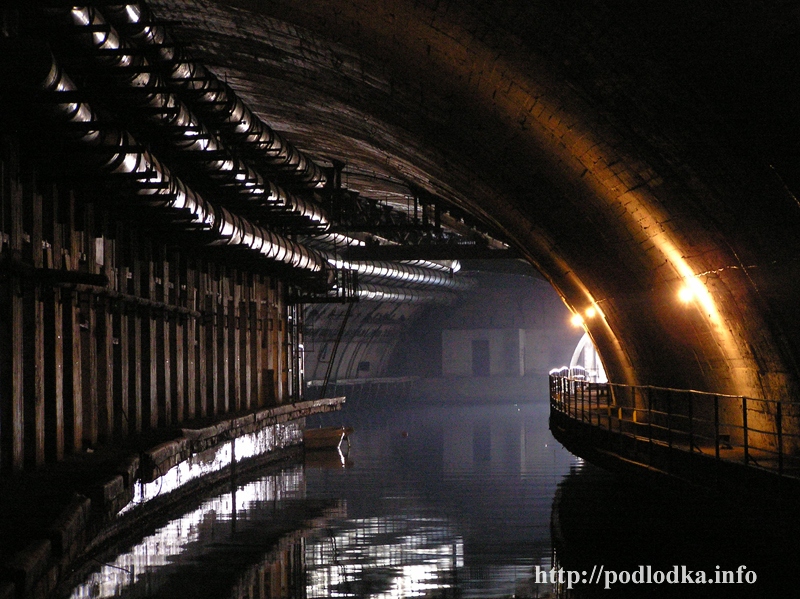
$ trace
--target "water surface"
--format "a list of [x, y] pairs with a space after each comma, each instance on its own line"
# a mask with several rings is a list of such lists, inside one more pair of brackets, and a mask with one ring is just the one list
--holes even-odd
[[[640, 479], [623, 479], [584, 463], [555, 442], [548, 429], [548, 407], [546, 402], [399, 406], [388, 400], [367, 406], [349, 405], [344, 411], [309, 419], [309, 426], [343, 424], [356, 428], [349, 451], [308, 454], [305, 463], [234, 478], [177, 513], [148, 524], [130, 545], [99, 556], [93, 572], [68, 594], [74, 597], [324, 598], [457, 597], [780, 597], [777, 588], [796, 588], [800, 546], [795, 506], [785, 503], [754, 505], [734, 497], [711, 496], [693, 490], [646, 486]], [[587, 573], [598, 567], [633, 573], [646, 566], [666, 572], [685, 566], [692, 571], [753, 571], [759, 579], [755, 585], [624, 584], [567, 586], [538, 580], [535, 573], [560, 568]]]

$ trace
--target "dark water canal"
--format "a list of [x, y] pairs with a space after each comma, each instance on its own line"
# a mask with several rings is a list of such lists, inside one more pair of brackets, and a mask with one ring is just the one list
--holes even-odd
[[[796, 519], [788, 506], [772, 505], [759, 509], [736, 500], [642, 487], [639, 482], [623, 480], [583, 463], [558, 444], [549, 433], [546, 402], [528, 404], [392, 407], [367, 410], [352, 407], [309, 424], [347, 424], [356, 428], [348, 455], [330, 453], [311, 455], [304, 463], [243, 478], [142, 530], [129, 547], [100, 556], [92, 571], [66, 597], [246, 597], [250, 598], [395, 597], [760, 597], [793, 582], [796, 590], [800, 567]], [[698, 582], [700, 573], [713, 582]]]

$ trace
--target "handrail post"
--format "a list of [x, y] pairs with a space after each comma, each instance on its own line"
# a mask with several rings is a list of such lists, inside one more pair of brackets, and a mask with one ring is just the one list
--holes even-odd
[[749, 465], [749, 442], [747, 410], [747, 401], [746, 397], [742, 396], [743, 427], [743, 432], [744, 436], [743, 440], [744, 450], [744, 462], [746, 466]]
[[574, 383], [569, 379], [567, 379], [566, 383], [568, 390], [568, 397], [570, 401], [570, 417], [573, 418], [575, 417], [575, 410], [577, 409], [577, 405], [575, 402]]
[[671, 451], [672, 447], [672, 428], [671, 424], [672, 416], [672, 390], [667, 391], [667, 418], [668, 440], [668, 447]]
[[693, 404], [694, 399], [692, 394], [689, 394], [689, 450], [690, 454], [693, 454], [695, 448], [694, 439]]
[[652, 407], [653, 391], [651, 388], [647, 388], [646, 399], [647, 397], [648, 430], [648, 440], [649, 444], [648, 451], [648, 458], [651, 466], [653, 462], [653, 414]]
[[571, 417], [576, 419], [577, 415], [577, 396], [574, 381], [567, 379], [567, 385], [569, 389], [569, 392], [572, 405], [571, 406]]
[[779, 476], [783, 476], [783, 450], [782, 427], [782, 402], [777, 402], [776, 416], [776, 420], [778, 444], [778, 468]]
[[719, 410], [719, 396], [714, 395], [714, 418], [715, 440], [715, 458], [718, 462], [720, 458], [720, 433]]
[[580, 387], [581, 409], [581, 422], [585, 422], [586, 420], [585, 392], [585, 381], [581, 380], [580, 383]]

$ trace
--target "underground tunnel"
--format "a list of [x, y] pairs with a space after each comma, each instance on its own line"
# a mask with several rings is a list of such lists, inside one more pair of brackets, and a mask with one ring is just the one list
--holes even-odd
[[[787, 577], [776, 572], [799, 553], [792, 525], [800, 468], [800, 311], [800, 218], [799, 9], [788, 2], [638, 3], [630, 1], [338, 0], [168, 0], [29, 3], [11, 0], [0, 8], [0, 500], [3, 510], [0, 597], [171, 595], [209, 563], [208, 596], [582, 596], [593, 591], [535, 579], [537, 571], [609, 564], [634, 570], [633, 555], [648, 555], [662, 571], [681, 564], [722, 578], [763, 548], [761, 586]], [[316, 427], [355, 430], [328, 460], [312, 459], [303, 439]], [[186, 552], [193, 558], [161, 578], [133, 572], [141, 557], [165, 546], [164, 561]], [[694, 544], [712, 555], [681, 554], [666, 517], [706, 534]], [[225, 545], [251, 547], [232, 558], [201, 540], [227, 534]], [[375, 566], [371, 551], [429, 556]], [[131, 587], [105, 589], [115, 571], [131, 577]], [[725, 590], [754, 592], [748, 580]]]

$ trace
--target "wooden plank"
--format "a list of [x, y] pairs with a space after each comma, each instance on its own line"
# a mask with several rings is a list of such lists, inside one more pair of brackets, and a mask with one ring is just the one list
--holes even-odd
[[[141, 335], [142, 339], [141, 348], [143, 397], [142, 402], [143, 426], [153, 429], [157, 427], [159, 419], [158, 400], [157, 335], [156, 318], [151, 307], [143, 310]], [[152, 250], [147, 243], [142, 264], [142, 291], [147, 299], [156, 299], [156, 290]]]
[[[25, 334], [23, 336], [23, 382], [25, 441], [25, 452], [27, 464], [34, 468], [44, 465], [45, 451], [45, 409], [44, 386], [45, 369], [44, 346], [44, 305], [41, 286], [33, 283], [23, 283], [23, 317]], [[23, 179], [23, 221], [29, 232], [29, 243], [23, 246], [23, 259], [29, 260], [35, 268], [43, 268], [43, 200], [41, 194], [37, 192], [35, 179], [32, 173]]]
[[[24, 468], [25, 432], [24, 396], [23, 339], [23, 307], [22, 284], [18, 276], [9, 276], [3, 284], [5, 310], [1, 321], [3, 339], [2, 352], [0, 356], [0, 388], [2, 403], [2, 413], [3, 463], [5, 472], [19, 472]], [[22, 252], [24, 235], [22, 220], [23, 192], [16, 161], [9, 165], [8, 179], [4, 184], [3, 195], [7, 198], [9, 222], [8, 221], [9, 249], [11, 253], [20, 256]]]
[[24, 359], [23, 346], [24, 334], [23, 301], [21, 290], [18, 285], [12, 292], [10, 302], [11, 352], [11, 416], [9, 420], [13, 442], [11, 457], [11, 472], [20, 472], [24, 466], [25, 432], [24, 421]]
[[285, 359], [284, 342], [283, 333], [286, 329], [283, 325], [283, 304], [282, 300], [283, 286], [280, 281], [276, 281], [276, 290], [274, 296], [273, 313], [272, 317], [274, 321], [273, 332], [273, 344], [274, 360], [273, 365], [276, 390], [275, 400], [278, 405], [284, 402], [286, 383], [286, 374], [284, 366]]
[[44, 391], [45, 403], [45, 459], [57, 461], [63, 459], [65, 445], [64, 434], [64, 366], [63, 327], [63, 313], [60, 289], [46, 291], [45, 302], [44, 340], [45, 366], [45, 387]]
[[255, 281], [254, 277], [248, 276], [246, 288], [246, 294], [243, 319], [245, 324], [243, 344], [244, 356], [243, 355], [244, 371], [243, 375], [244, 397], [244, 405], [247, 410], [255, 405], [254, 384], [254, 367], [253, 358], [254, 354], [253, 339], [256, 337], [255, 332], [256, 325], [255, 312], [255, 303], [253, 299], [255, 295], [254, 285]]
[[[192, 420], [198, 411], [197, 407], [198, 387], [198, 379], [196, 354], [197, 332], [197, 319], [189, 318], [185, 324], [185, 402], [186, 410], [185, 415], [188, 420]], [[186, 307], [193, 311], [197, 311], [197, 272], [194, 264], [187, 261], [185, 267], [185, 287]]]
[[230, 393], [234, 411], [242, 410], [243, 401], [242, 384], [241, 343], [242, 332], [241, 319], [241, 303], [242, 288], [239, 278], [241, 274], [234, 271], [231, 275], [232, 299], [229, 309], [230, 313], [229, 326], [231, 336], [230, 341]]
[[254, 306], [254, 314], [255, 326], [253, 330], [253, 367], [254, 389], [254, 405], [259, 407], [265, 405], [266, 398], [263, 392], [264, 387], [263, 362], [263, 338], [266, 333], [266, 320], [264, 313], [267, 298], [264, 277], [256, 274], [255, 283]]
[[[114, 412], [114, 425], [115, 436], [125, 437], [129, 434], [130, 390], [130, 355], [131, 341], [129, 335], [129, 318], [127, 308], [123, 302], [118, 302], [113, 309], [113, 333], [115, 340], [113, 348], [114, 385], [113, 390]], [[129, 268], [125, 266], [120, 269], [121, 280], [126, 281]]]
[[218, 272], [216, 266], [209, 264], [209, 274], [210, 294], [206, 296], [206, 311], [208, 315], [206, 345], [208, 381], [208, 413], [212, 416], [220, 413], [219, 388], [220, 371], [219, 358], [219, 346], [218, 337], [220, 305], [218, 301], [219, 289]]
[[[172, 381], [173, 413], [175, 421], [180, 423], [184, 420], [185, 404], [186, 399], [184, 387], [185, 373], [186, 368], [184, 347], [186, 330], [185, 323], [186, 317], [177, 314], [171, 319], [172, 359], [173, 366]], [[174, 306], [183, 305], [185, 284], [185, 265], [176, 252], [172, 257], [171, 264], [172, 281], [169, 291], [169, 303]]]
[[230, 374], [229, 370], [230, 360], [229, 341], [230, 337], [229, 332], [229, 321], [228, 323], [229, 311], [230, 282], [226, 270], [223, 266], [220, 270], [221, 274], [220, 279], [220, 289], [221, 301], [218, 314], [220, 322], [218, 328], [218, 338], [217, 342], [219, 345], [218, 353], [219, 365], [219, 406], [221, 413], [227, 413], [230, 409]]
[[27, 465], [33, 468], [41, 466], [44, 462], [44, 310], [40, 287], [23, 282], [23, 331], [22, 340], [23, 362], [23, 382], [25, 458]]
[[64, 405], [65, 449], [69, 452], [74, 452], [82, 450], [83, 436], [82, 362], [81, 338], [78, 301], [78, 294], [65, 290], [62, 294], [64, 355], [65, 366], [64, 373]]
[[[107, 298], [99, 304], [101, 309], [97, 317], [101, 319], [100, 336], [100, 370], [103, 374], [103, 378], [99, 385], [101, 413], [101, 420], [100, 433], [106, 439], [110, 439], [114, 436], [115, 428], [115, 391], [114, 378], [115, 370], [114, 355], [115, 351], [114, 338], [114, 308], [111, 301]], [[114, 266], [115, 254], [114, 241], [110, 238], [111, 228], [108, 214], [104, 212], [103, 221], [103, 233], [102, 240], [103, 260], [100, 269], [109, 282], [109, 288], [116, 290], [116, 279]]]
[[209, 313], [207, 310], [206, 293], [208, 276], [199, 263], [195, 263], [195, 274], [197, 285], [195, 303], [196, 309], [204, 314], [203, 318], [196, 322], [196, 369], [197, 385], [196, 390], [197, 414], [201, 417], [206, 417], [208, 413], [208, 376], [206, 356], [206, 349], [207, 327], [206, 318]]
[[23, 373], [23, 355], [22, 348], [23, 326], [23, 306], [20, 283], [18, 277], [9, 277], [0, 288], [0, 441], [0, 451], [2, 455], [2, 472], [20, 472], [24, 467]]
[[[152, 429], [158, 428], [160, 415], [159, 410], [158, 375], [158, 338], [157, 316], [153, 309], [147, 309], [143, 329], [147, 347], [146, 360], [147, 366], [146, 409], [149, 416], [148, 426]], [[150, 261], [146, 264], [147, 278], [147, 298], [157, 300], [155, 276], [154, 272], [155, 264], [151, 254]]]
[[[63, 315], [61, 289], [47, 289], [44, 296], [45, 306], [45, 391], [45, 461], [57, 461], [63, 459], [65, 450], [64, 423], [64, 374]], [[47, 268], [62, 269], [63, 227], [59, 220], [60, 197], [56, 186], [50, 186], [48, 195], [43, 205], [44, 236], [49, 242], [49, 252], [45, 260]]]
[[[158, 426], [168, 426], [172, 424], [171, 370], [170, 329], [170, 314], [162, 311], [154, 312], [156, 331], [156, 369], [157, 383], [156, 390], [158, 401]], [[168, 289], [170, 274], [170, 267], [164, 249], [160, 248], [158, 252], [158, 264], [155, 268], [156, 276], [160, 281], [155, 284], [155, 296], [150, 297], [156, 301], [168, 303]]]
[[[129, 412], [131, 419], [130, 427], [133, 433], [141, 433], [143, 424], [144, 412], [145, 384], [143, 370], [144, 359], [143, 352], [143, 327], [141, 310], [133, 309], [129, 315], [129, 330], [130, 344], [129, 351], [130, 401]], [[129, 291], [137, 297], [141, 297], [142, 287], [142, 262], [140, 254], [141, 250], [135, 232], [131, 232], [129, 243], [129, 248], [131, 259], [131, 278], [129, 282]]]
[[98, 438], [106, 441], [114, 436], [114, 373], [113, 312], [108, 298], [102, 297], [95, 297], [93, 302], [96, 322], [97, 364], [98, 430]]
[[[80, 293], [82, 352], [83, 362], [85, 366], [83, 370], [84, 430], [84, 441], [88, 446], [93, 447], [97, 444], [99, 433], [98, 351], [98, 339], [97, 310], [93, 296], [88, 293]], [[94, 206], [90, 204], [83, 204], [83, 242], [83, 252], [89, 272], [95, 274], [99, 272], [97, 264], [97, 246], [94, 239]]]

